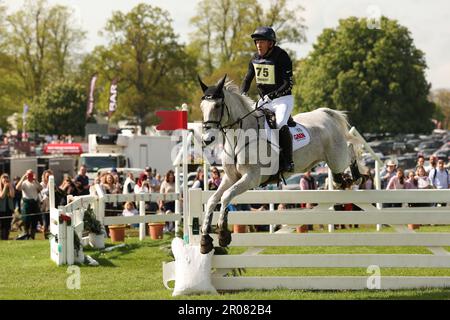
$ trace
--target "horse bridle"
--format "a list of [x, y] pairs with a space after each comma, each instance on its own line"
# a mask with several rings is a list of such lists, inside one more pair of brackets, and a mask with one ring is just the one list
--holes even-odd
[[[220, 97], [208, 96], [204, 96], [203, 95], [202, 100], [215, 100], [218, 98], [222, 99], [221, 100], [220, 105], [221, 110], [220, 119], [216, 121], [214, 120], [203, 121], [203, 129], [206, 130], [214, 129], [218, 129], [222, 132], [228, 128], [228, 126], [222, 126], [222, 121], [224, 114], [226, 108], [228, 118], [230, 118], [230, 112], [228, 106], [226, 105], [224, 95], [223, 97], [223, 93]], [[211, 127], [210, 124], [215, 125], [215, 128]]]
[[[225, 108], [229, 119], [231, 114], [227, 105], [225, 102], [225, 98], [223, 94], [219, 97], [209, 96], [203, 96], [200, 100], [214, 100], [220, 97], [221, 101], [220, 105], [221, 109], [221, 113], [219, 121], [209, 120], [203, 122], [203, 129], [206, 130], [215, 129], [208, 125], [211, 124], [217, 126], [214, 128], [219, 130], [223, 133], [225, 133], [225, 130], [229, 129], [239, 123], [242, 128], [242, 121], [246, 118], [262, 108], [269, 101], [266, 101], [262, 104], [246, 114], [246, 115], [238, 119], [234, 122], [230, 124], [226, 125], [222, 125], [222, 121], [224, 114]], [[256, 101], [256, 106], [258, 103]]]

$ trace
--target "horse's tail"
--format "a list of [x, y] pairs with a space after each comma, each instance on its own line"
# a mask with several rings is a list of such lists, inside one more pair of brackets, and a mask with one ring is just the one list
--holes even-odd
[[320, 110], [324, 112], [335, 120], [340, 130], [346, 139], [348, 143], [349, 143], [353, 146], [355, 161], [356, 159], [360, 172], [365, 172], [366, 168], [360, 161], [362, 153], [362, 147], [364, 143], [360, 138], [354, 135], [349, 132], [350, 126], [348, 119], [347, 113], [344, 111], [335, 110], [327, 108], [320, 108]]
[[346, 139], [349, 143], [358, 145], [363, 143], [360, 139], [349, 132], [350, 128], [350, 123], [349, 125], [348, 119], [347, 112], [343, 111], [335, 110], [327, 108], [321, 108], [318, 110], [320, 110], [325, 113], [329, 116], [334, 119], [337, 124], [338, 127], [340, 132], [344, 135]]

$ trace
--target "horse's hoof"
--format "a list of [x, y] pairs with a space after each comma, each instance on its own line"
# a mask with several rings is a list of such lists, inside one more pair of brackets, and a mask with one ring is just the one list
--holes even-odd
[[201, 237], [200, 246], [200, 250], [201, 254], [207, 254], [212, 251], [214, 247], [213, 244], [213, 238], [208, 235], [204, 235]]
[[218, 238], [219, 240], [219, 245], [222, 247], [226, 247], [230, 244], [232, 239], [231, 236], [231, 232], [227, 229], [229, 228], [223, 228], [219, 230]]

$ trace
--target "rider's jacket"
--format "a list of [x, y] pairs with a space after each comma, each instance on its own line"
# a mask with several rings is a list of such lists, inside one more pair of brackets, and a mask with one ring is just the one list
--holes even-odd
[[272, 100], [283, 96], [290, 95], [293, 85], [293, 79], [292, 62], [286, 51], [277, 46], [275, 46], [266, 56], [262, 57], [255, 53], [250, 62], [247, 73], [241, 86], [241, 93], [247, 93], [250, 88], [252, 80], [256, 77], [257, 88], [261, 97], [268, 95]]

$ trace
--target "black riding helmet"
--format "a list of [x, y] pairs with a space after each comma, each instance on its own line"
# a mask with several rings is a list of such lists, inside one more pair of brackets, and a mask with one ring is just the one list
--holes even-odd
[[255, 31], [251, 36], [252, 39], [256, 41], [257, 40], [269, 40], [274, 42], [274, 44], [277, 40], [276, 39], [276, 35], [275, 31], [270, 27], [264, 26], [262, 27], [258, 27]]

